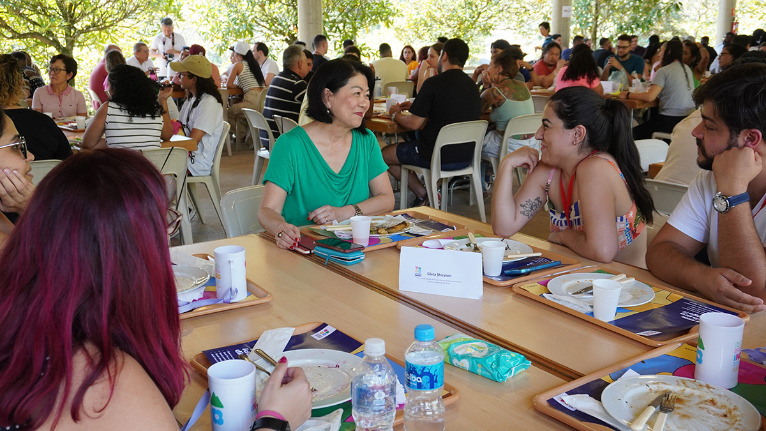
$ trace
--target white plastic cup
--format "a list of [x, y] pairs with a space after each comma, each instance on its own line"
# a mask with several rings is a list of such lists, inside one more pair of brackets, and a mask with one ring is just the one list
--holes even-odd
[[389, 86], [388, 88], [387, 86], [387, 96], [390, 97], [393, 95], [398, 93], [398, 91], [397, 87], [393, 86]]
[[601, 81], [601, 83], [603, 90], [604, 93], [611, 93], [613, 88], [613, 83], [610, 81]]
[[623, 285], [617, 281], [608, 279], [597, 279], [593, 281], [593, 309], [594, 317], [602, 321], [608, 322], [614, 320], [620, 296]]
[[502, 271], [502, 267], [506, 246], [505, 242], [497, 241], [485, 241], [480, 244], [482, 255], [482, 262], [485, 275], [490, 276], [498, 276]]
[[237, 359], [219, 362], [212, 365], [208, 370], [208, 379], [211, 396], [211, 412], [212, 430], [217, 431], [236, 431], [249, 430], [257, 414], [256, 391], [256, 368], [252, 363]]
[[700, 315], [700, 322], [695, 372], [694, 378], [729, 390], [737, 384], [744, 325], [744, 321], [739, 316], [718, 312], [713, 312]]
[[82, 116], [77, 116], [75, 117], [76, 123], [76, 127], [78, 130], [85, 129], [86, 125], [86, 117]]
[[214, 249], [216, 280], [216, 295], [218, 299], [223, 299], [229, 302], [237, 302], [246, 298], [248, 294], [246, 282], [246, 273], [245, 248], [240, 246], [223, 246]]
[[367, 216], [354, 216], [349, 219], [351, 224], [352, 232], [352, 242], [366, 247], [369, 243], [371, 221], [371, 217]]

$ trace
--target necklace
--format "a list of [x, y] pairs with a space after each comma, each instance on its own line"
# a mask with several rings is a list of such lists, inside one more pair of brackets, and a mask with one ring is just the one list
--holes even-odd
[[576, 174], [576, 170], [580, 163], [598, 152], [598, 150], [594, 150], [586, 156], [579, 160], [572, 175], [569, 180], [568, 188], [568, 192], [565, 192], [563, 178], [563, 170], [560, 174], [560, 188], [562, 200], [563, 211], [567, 221], [567, 226], [571, 228], [572, 226], [570, 218], [570, 214], [572, 202], [573, 186]]

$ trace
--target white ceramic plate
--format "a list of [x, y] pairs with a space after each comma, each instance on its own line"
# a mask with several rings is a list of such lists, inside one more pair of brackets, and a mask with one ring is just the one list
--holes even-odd
[[[613, 276], [612, 274], [598, 273], [579, 273], [575, 274], [569, 274], [560, 276], [550, 280], [547, 286], [550, 292], [557, 295], [569, 295], [584, 288], [595, 279], [605, 279]], [[623, 307], [629, 307], [641, 305], [649, 302], [654, 298], [655, 294], [654, 290], [648, 285], [637, 280], [630, 283], [623, 285], [618, 306]], [[571, 295], [574, 297], [584, 301], [592, 306], [593, 300], [592, 295]]]
[[[639, 415], [643, 409], [659, 395], [669, 390], [678, 395], [675, 411], [668, 415], [664, 431], [691, 431], [734, 430], [753, 431], [759, 429], [761, 422], [760, 415], [752, 404], [740, 396], [730, 391], [697, 380], [667, 375], [646, 375], [623, 378], [609, 385], [601, 395], [603, 405], [607, 412], [622, 424], [627, 425]], [[649, 421], [650, 427], [656, 419], [656, 414]]]
[[[533, 249], [529, 246], [521, 242], [509, 239], [477, 237], [476, 240], [476, 244], [480, 247], [483, 242], [488, 241], [504, 241], [507, 245], [506, 256], [503, 261], [512, 261], [519, 260], [507, 256], [510, 254], [521, 254], [532, 253]], [[469, 239], [465, 238], [448, 243], [443, 246], [443, 249], [448, 250], [473, 251], [469, 246], [468, 248]]]
[[204, 286], [211, 276], [205, 270], [195, 266], [189, 265], [173, 265], [172, 267], [174, 274], [178, 297], [179, 300], [189, 302], [201, 298], [204, 293]]
[[[290, 367], [301, 366], [306, 374], [311, 387], [315, 389], [313, 393], [313, 408], [322, 408], [342, 403], [351, 399], [351, 381], [354, 369], [363, 359], [354, 355], [342, 351], [325, 349], [304, 349], [283, 352]], [[257, 392], [259, 396], [261, 391], [268, 376], [262, 372], [257, 372]], [[268, 370], [272, 368], [259, 358], [258, 363]]]
[[[390, 222], [394, 219], [394, 216], [371, 216], [371, 227], [375, 227], [375, 226]], [[370, 237], [391, 237], [389, 236], [405, 233], [409, 231], [413, 228], [413, 224], [407, 221], [407, 226], [404, 230], [397, 232], [389, 234], [370, 234]], [[338, 238], [348, 239], [353, 237], [352, 236], [351, 230], [339, 230], [334, 232]], [[337, 223], [340, 225], [349, 225], [351, 221], [347, 220]]]

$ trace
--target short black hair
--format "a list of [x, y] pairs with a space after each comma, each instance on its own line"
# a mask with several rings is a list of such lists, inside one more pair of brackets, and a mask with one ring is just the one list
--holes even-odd
[[348, 54], [355, 55], [357, 60], [361, 59], [362, 54], [360, 50], [357, 46], [353, 45], [349, 46], [344, 49], [344, 54]]
[[469, 47], [464, 41], [458, 38], [454, 38], [446, 41], [442, 49], [442, 54], [446, 54], [450, 64], [461, 67], [465, 65], [469, 55]]
[[296, 40], [293, 44], [297, 45], [301, 45], [301, 46], [305, 47], [307, 46], [306, 42], [298, 40]]
[[344, 49], [355, 44], [353, 40], [349, 39], [347, 39], [343, 41], [342, 46]]
[[268, 46], [265, 43], [261, 42], [257, 42], [256, 41], [255, 46], [256, 51], [257, 51], [263, 52], [264, 56], [268, 56], [269, 50]]
[[53, 64], [55, 61], [60, 60], [64, 63], [66, 69], [66, 73], [72, 73], [73, 75], [71, 79], [73, 80], [77, 74], [78, 65], [76, 61], [72, 56], [65, 54], [58, 54], [50, 58], [49, 64]]
[[511, 47], [510, 43], [507, 40], [503, 39], [498, 39], [491, 44], [490, 48], [493, 49], [505, 50]]
[[619, 41], [626, 41], [630, 43], [631, 41], [631, 36], [626, 34], [622, 34], [616, 39]]
[[752, 45], [752, 40], [753, 40], [752, 36], [748, 35], [736, 35], [735, 37], [734, 35], [733, 43], [738, 44], [744, 46]]
[[658, 35], [654, 34], [649, 37], [649, 43], [650, 45], [655, 44], [659, 44], [660, 42], [660, 38]]
[[580, 35], [576, 35], [575, 37], [574, 35], [573, 42], [572, 40], [573, 45], [584, 41], [585, 40], [584, 36]]
[[442, 43], [446, 43], [448, 39], [447, 37], [441, 36], [437, 38], [437, 42]]
[[550, 23], [546, 21], [539, 23], [538, 27], [542, 26], [543, 27], [547, 30], [550, 31]]
[[553, 34], [552, 33], [551, 38], [554, 40], [561, 37], [561, 34]]
[[[374, 87], [374, 75], [371, 69], [367, 66], [358, 61], [354, 61], [338, 58], [329, 61], [323, 64], [320, 68], [316, 70], [309, 83], [306, 95], [308, 102], [307, 115], [317, 121], [328, 123], [333, 123], [333, 118], [332, 114], [323, 102], [323, 95], [325, 88], [334, 94], [347, 84], [352, 77], [358, 74], [362, 74], [366, 79], [370, 92], [369, 96], [372, 101], [372, 90]], [[366, 133], [364, 121], [356, 130]]]
[[758, 63], [749, 63], [732, 67], [712, 76], [705, 85], [698, 87], [693, 93], [694, 102], [698, 105], [702, 105], [706, 101], [712, 102], [715, 107], [716, 114], [730, 130], [731, 136], [737, 136], [743, 129], [753, 128], [758, 129], [766, 138], [766, 64]]
[[558, 43], [554, 42], [550, 42], [543, 48], [542, 53], [544, 55], [553, 48], [558, 48], [561, 54], [561, 47]]
[[168, 26], [174, 25], [173, 24], [173, 22], [171, 18], [169, 17], [165, 17], [160, 20], [161, 25]]
[[602, 47], [611, 40], [608, 38], [602, 38], [600, 39], [599, 40], [599, 46]]
[[314, 50], [321, 42], [326, 41], [327, 41], [327, 37], [321, 34], [319, 34], [315, 36], [313, 40], [313, 44]]
[[392, 52], [391, 46], [387, 43], [381, 43], [379, 46], [379, 51], [380, 55], [384, 55], [391, 54]]
[[701, 36], [700, 43], [704, 46], [706, 46], [709, 42], [709, 37], [707, 36], [703, 36], [702, 38]]

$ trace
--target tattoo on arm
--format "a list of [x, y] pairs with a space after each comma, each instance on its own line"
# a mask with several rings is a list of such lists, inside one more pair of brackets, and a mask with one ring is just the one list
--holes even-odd
[[520, 214], [530, 219], [539, 211], [543, 204], [541, 197], [536, 197], [536, 198], [528, 200], [520, 205], [521, 209]]

